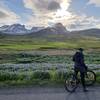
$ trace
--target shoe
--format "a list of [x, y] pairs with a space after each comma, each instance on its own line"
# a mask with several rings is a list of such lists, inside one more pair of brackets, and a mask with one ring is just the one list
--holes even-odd
[[84, 92], [88, 92], [88, 90], [87, 89], [83, 89]]

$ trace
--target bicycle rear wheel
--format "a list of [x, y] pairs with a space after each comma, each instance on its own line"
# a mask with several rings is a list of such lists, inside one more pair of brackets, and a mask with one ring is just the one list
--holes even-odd
[[85, 75], [85, 84], [88, 86], [90, 86], [94, 84], [96, 80], [96, 75], [93, 71], [89, 70], [87, 70], [87, 73]]
[[75, 79], [73, 79], [74, 75], [74, 73], [73, 75], [72, 73], [68, 75], [65, 80], [65, 89], [69, 92], [74, 92], [77, 87], [77, 84]]

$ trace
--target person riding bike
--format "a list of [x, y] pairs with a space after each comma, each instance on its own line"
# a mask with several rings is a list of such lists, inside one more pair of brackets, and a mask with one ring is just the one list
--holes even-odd
[[78, 72], [80, 72], [81, 82], [82, 82], [83, 90], [84, 91], [86, 92], [87, 91], [85, 83], [85, 73], [87, 70], [88, 69], [86, 65], [85, 66], [84, 57], [83, 50], [84, 52], [83, 48], [79, 48], [77, 52], [75, 53], [73, 57], [74, 65], [74, 71], [76, 80], [77, 80], [77, 76]]

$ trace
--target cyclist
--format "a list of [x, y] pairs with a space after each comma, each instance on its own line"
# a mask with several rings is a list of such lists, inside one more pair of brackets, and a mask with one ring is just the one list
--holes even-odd
[[77, 79], [77, 75], [79, 71], [80, 72], [81, 82], [82, 82], [83, 90], [85, 93], [87, 91], [85, 83], [85, 73], [87, 69], [87, 65], [86, 67], [84, 60], [84, 57], [83, 50], [84, 52], [83, 48], [79, 48], [76, 53], [75, 53], [73, 57], [74, 65], [75, 78]]

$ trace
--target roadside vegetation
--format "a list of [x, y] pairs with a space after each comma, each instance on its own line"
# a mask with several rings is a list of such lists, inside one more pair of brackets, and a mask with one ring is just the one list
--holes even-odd
[[[65, 84], [64, 83], [65, 78], [67, 78], [67, 75], [71, 72], [72, 72], [71, 68], [74, 66], [69, 64], [63, 63], [64, 64], [57, 63], [59, 64], [43, 63], [36, 63], [34, 64], [25, 64], [27, 65], [23, 64], [4, 64], [0, 65], [0, 86], [18, 85], [20, 86], [21, 85], [58, 85], [56, 84], [61, 85]], [[95, 70], [96, 76], [97, 74], [97, 79], [96, 83], [100, 83], [100, 69], [99, 67], [100, 65], [95, 65], [91, 64], [93, 65], [88, 65], [90, 70], [91, 68], [94, 72]]]

